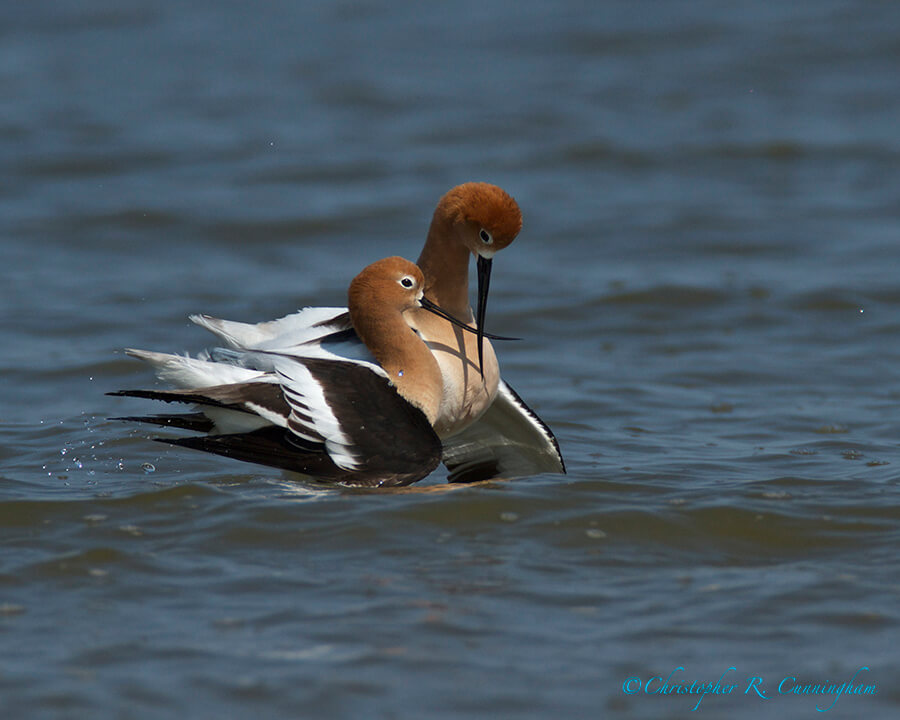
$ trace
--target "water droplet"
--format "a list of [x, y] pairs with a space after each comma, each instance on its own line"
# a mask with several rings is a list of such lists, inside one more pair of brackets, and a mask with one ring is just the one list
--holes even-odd
[[153, 473], [156, 469], [154, 465], [146, 462], [141, 465], [141, 469], [147, 474]]
[[499, 517], [501, 521], [506, 522], [516, 522], [519, 518], [519, 514], [514, 512], [502, 512]]
[[607, 537], [607, 534], [603, 531], [597, 528], [590, 528], [585, 531], [586, 536], [592, 539], [601, 539]]

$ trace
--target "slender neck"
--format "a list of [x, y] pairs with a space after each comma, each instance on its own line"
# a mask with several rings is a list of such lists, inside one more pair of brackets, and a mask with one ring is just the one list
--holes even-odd
[[468, 289], [469, 250], [461, 243], [454, 230], [454, 225], [436, 211], [429, 230], [425, 244], [417, 262], [425, 277], [425, 296], [458, 318], [463, 319], [470, 317]]
[[441, 400], [443, 384], [440, 369], [433, 355], [421, 338], [412, 330], [400, 312], [356, 314], [351, 307], [351, 319], [358, 335], [366, 345], [386, 372], [400, 395], [424, 412], [429, 421], [433, 424], [437, 416]]

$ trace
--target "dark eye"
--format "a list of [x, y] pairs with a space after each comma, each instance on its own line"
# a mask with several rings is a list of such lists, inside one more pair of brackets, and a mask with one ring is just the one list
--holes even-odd
[[480, 238], [484, 244], [492, 244], [493, 239], [490, 233], [484, 229], [480, 229]]
[[400, 285], [405, 288], [410, 289], [414, 287], [415, 283], [414, 279], [408, 276], [405, 276], [399, 280]]

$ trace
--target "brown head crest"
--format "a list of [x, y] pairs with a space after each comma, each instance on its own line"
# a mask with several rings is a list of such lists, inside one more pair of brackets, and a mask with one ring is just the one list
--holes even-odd
[[454, 223], [474, 223], [490, 232], [499, 248], [504, 247], [513, 241], [522, 227], [522, 216], [518, 205], [514, 199], [500, 187], [488, 183], [478, 182], [469, 182], [453, 188], [443, 196], [436, 211]]

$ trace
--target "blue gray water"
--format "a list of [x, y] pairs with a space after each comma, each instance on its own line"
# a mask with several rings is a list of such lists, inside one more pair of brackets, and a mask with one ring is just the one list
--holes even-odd
[[[0, 639], [0, 713], [5, 718], [458, 718], [690, 718], [699, 696], [659, 693], [663, 684], [734, 683], [732, 694], [708, 693], [697, 712], [711, 718], [820, 717], [890, 718], [900, 709], [900, 418], [900, 4], [874, 1], [660, 2], [262, 3], [83, 0], [0, 4]], [[347, 283], [366, 263], [390, 254], [417, 257], [435, 202], [447, 188], [469, 179], [496, 182], [518, 198], [526, 223], [517, 242], [496, 259], [487, 329], [525, 339], [498, 348], [504, 376], [556, 431], [571, 472], [448, 490], [440, 473], [406, 492], [329, 491], [293, 482], [276, 471], [154, 444], [151, 431], [106, 419], [148, 409], [138, 400], [106, 397], [107, 390], [154, 385], [150, 370], [121, 354], [124, 346], [195, 353], [210, 339], [185, 319], [192, 311], [256, 322], [311, 304], [343, 304]], [[876, 694], [805, 696], [777, 691], [852, 678]]]

